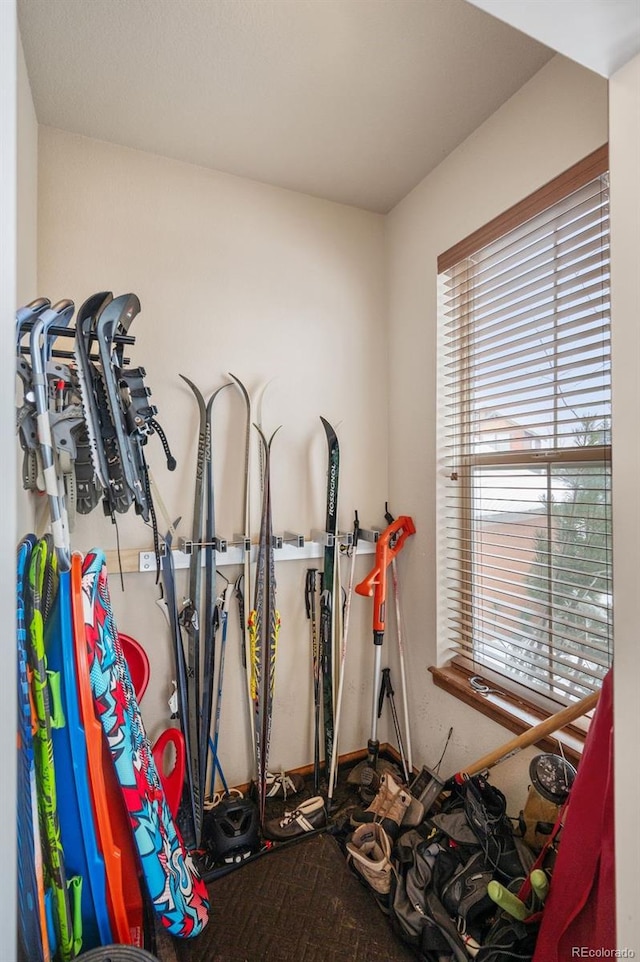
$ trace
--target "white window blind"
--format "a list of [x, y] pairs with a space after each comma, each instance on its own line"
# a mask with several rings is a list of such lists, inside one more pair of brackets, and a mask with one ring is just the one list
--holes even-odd
[[[588, 164], [577, 177], [565, 175], [551, 192], [553, 204], [529, 217], [531, 203], [522, 205], [526, 219], [518, 224], [517, 210], [510, 212], [508, 231], [501, 233], [494, 222], [487, 242], [474, 250], [473, 240], [459, 260], [445, 254], [439, 263], [440, 333], [441, 464], [444, 468], [444, 625], [447, 653], [476, 672], [497, 673], [503, 680], [566, 705], [598, 688], [612, 660], [611, 415], [608, 193], [605, 152], [600, 152], [597, 176]], [[567, 196], [557, 196], [564, 182], [572, 187]]]

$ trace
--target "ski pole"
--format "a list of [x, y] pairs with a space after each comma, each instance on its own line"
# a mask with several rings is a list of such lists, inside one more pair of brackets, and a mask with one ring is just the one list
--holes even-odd
[[215, 781], [215, 772], [217, 771], [221, 781], [225, 795], [229, 795], [229, 790], [227, 782], [216, 752], [216, 750], [212, 736], [210, 734], [208, 741], [210, 753], [213, 757], [211, 778], [208, 799], [212, 800], [214, 797]]
[[340, 723], [345, 670], [346, 654], [350, 615], [351, 601], [353, 590], [356, 554], [359, 535], [359, 522], [357, 510], [355, 513], [353, 531], [353, 541], [349, 549], [351, 553], [350, 558], [351, 562], [345, 606], [340, 659], [340, 672], [337, 701], [333, 748], [330, 773], [328, 784], [328, 808], [331, 810], [337, 768], [338, 750], [338, 739]]
[[213, 797], [215, 786], [215, 773], [217, 768], [227, 795], [228, 788], [218, 760], [218, 745], [224, 671], [227, 634], [228, 618], [232, 594], [231, 584], [227, 582], [217, 609], [220, 613], [221, 631], [220, 658], [218, 673], [218, 683], [215, 708], [213, 743], [210, 747], [212, 752], [211, 797]]
[[371, 736], [368, 743], [368, 766], [376, 768], [379, 745], [377, 737], [377, 701], [381, 671], [381, 653], [385, 629], [386, 596], [387, 586], [387, 569], [391, 561], [403, 548], [407, 538], [415, 533], [415, 527], [411, 518], [407, 516], [400, 516], [381, 533], [376, 544], [376, 561], [373, 568], [361, 583], [356, 586], [355, 591], [362, 596], [369, 597], [373, 596], [373, 623], [374, 671], [372, 703]]
[[314, 709], [314, 793], [318, 795], [320, 775], [320, 664], [317, 617], [316, 601], [318, 569], [309, 568], [306, 573], [305, 590], [305, 600], [306, 616], [310, 620], [311, 632], [312, 666]]
[[[408, 690], [406, 676], [400, 598], [400, 591], [396, 558], [394, 557], [391, 563], [392, 581], [394, 597], [398, 648], [403, 705], [404, 726], [405, 730], [408, 773], [413, 773], [413, 768], [411, 741], [409, 721], [408, 696]], [[388, 524], [393, 523], [394, 518], [389, 511], [387, 502], [385, 502], [385, 518]]]
[[388, 699], [390, 704], [394, 728], [400, 753], [405, 782], [408, 784], [409, 780], [409, 773], [405, 751], [396, 708], [393, 689], [390, 676], [390, 668], [382, 669], [382, 678], [378, 702], [378, 718], [381, 717], [385, 694]]

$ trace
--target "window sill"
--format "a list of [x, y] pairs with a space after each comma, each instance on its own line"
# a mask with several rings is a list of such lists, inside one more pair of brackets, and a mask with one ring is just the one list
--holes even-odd
[[[488, 683], [492, 692], [485, 694], [474, 690], [469, 682], [474, 673], [454, 665], [442, 667], [429, 667], [435, 685], [496, 722], [518, 736], [548, 718], [550, 714], [502, 689], [492, 681]], [[562, 742], [562, 750], [568, 761], [577, 766], [580, 760], [586, 733], [574, 725], [569, 725], [554, 734], [544, 736], [534, 744], [540, 751], [558, 753], [558, 741]]]

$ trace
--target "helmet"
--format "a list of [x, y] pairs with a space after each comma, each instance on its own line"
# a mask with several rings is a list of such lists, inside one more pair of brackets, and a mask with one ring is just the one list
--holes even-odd
[[217, 860], [229, 863], [241, 861], [259, 849], [259, 822], [257, 805], [249, 798], [223, 798], [215, 807], [205, 813], [203, 823], [203, 844]]

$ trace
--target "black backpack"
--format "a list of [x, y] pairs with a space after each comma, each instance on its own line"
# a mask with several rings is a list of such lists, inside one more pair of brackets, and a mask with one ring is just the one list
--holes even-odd
[[[495, 878], [516, 892], [533, 864], [533, 854], [513, 833], [505, 813], [506, 803], [503, 795], [479, 775], [454, 788], [444, 801], [441, 812], [399, 837], [392, 854], [394, 870], [390, 900], [392, 925], [399, 936], [410, 945], [422, 962], [465, 962], [483, 946], [486, 951], [493, 928], [496, 935], [506, 939], [504, 931], [496, 928], [498, 920], [503, 915], [487, 894], [487, 885]], [[486, 962], [498, 962], [499, 956], [485, 955]]]

